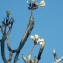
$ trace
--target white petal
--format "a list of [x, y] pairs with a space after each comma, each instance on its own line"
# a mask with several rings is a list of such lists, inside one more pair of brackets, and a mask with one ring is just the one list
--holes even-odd
[[45, 2], [43, 1], [41, 1], [40, 4], [40, 6], [44, 7], [45, 6]]
[[29, 37], [33, 40], [35, 40], [34, 36]]
[[32, 39], [35, 37], [33, 36], [29, 37]]
[[40, 37], [36, 34], [35, 33], [35, 38], [38, 39]]
[[42, 45], [42, 42], [38, 43], [41, 45]]
[[39, 39], [39, 42], [44, 42], [44, 39]]

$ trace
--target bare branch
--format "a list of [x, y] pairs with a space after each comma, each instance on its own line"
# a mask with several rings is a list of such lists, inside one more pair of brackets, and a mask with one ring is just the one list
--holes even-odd
[[13, 63], [16, 63], [18, 59], [18, 56], [20, 52], [26, 41], [32, 30], [34, 26], [34, 21], [31, 15], [30, 20], [25, 33], [19, 45], [18, 50], [18, 51], [15, 56], [14, 61]]
[[4, 32], [1, 25], [0, 26], [2, 35]]
[[[5, 48], [5, 41], [7, 38], [7, 46], [9, 51], [10, 51], [9, 55], [9, 59], [8, 62], [10, 62], [12, 57], [13, 52], [17, 51], [16, 50], [12, 50], [10, 47], [10, 43], [9, 45], [10, 42], [8, 36], [10, 33], [11, 32], [14, 20], [11, 16], [10, 22], [9, 19], [10, 12], [8, 11], [5, 13], [7, 14], [6, 21], [5, 23], [5, 18], [3, 22], [2, 21], [2, 26], [0, 26], [1, 30], [1, 31], [3, 35], [1, 42], [1, 52], [2, 58], [4, 62], [4, 63], [8, 63], [7, 62], [5, 55], [4, 46]], [[6, 27], [9, 27], [9, 29], [7, 33], [6, 32]], [[4, 30], [1, 28], [4, 27]], [[10, 27], [10, 25], [11, 25], [11, 26]]]
[[12, 16], [10, 20], [11, 21], [11, 25], [12, 26], [8, 25], [9, 29], [7, 33], [7, 37], [11, 32], [14, 21], [14, 18]]
[[7, 42], [7, 46], [9, 51], [13, 51], [11, 52], [13, 53], [17, 52], [17, 49], [13, 50], [11, 49], [10, 45], [10, 41], [8, 35], [6, 41]]
[[11, 50], [9, 53], [9, 58], [7, 62], [7, 63], [11, 63], [12, 56], [13, 54]]
[[6, 60], [4, 48], [5, 46], [6, 34], [3, 34], [3, 36], [1, 42], [1, 52], [2, 58], [4, 62], [5, 63], [7, 63], [7, 60]]
[[12, 29], [10, 26], [9, 29], [7, 33], [7, 37], [9, 35]]
[[6, 38], [7, 45], [9, 52], [9, 58], [7, 62], [10, 63], [11, 63], [12, 56], [14, 52], [17, 52], [17, 50], [12, 50], [10, 46], [10, 41], [8, 35], [7, 36], [7, 40]]
[[38, 62], [41, 58], [41, 55], [43, 51], [45, 44], [45, 40], [44, 43], [43, 41], [39, 51], [37, 59], [38, 59]]

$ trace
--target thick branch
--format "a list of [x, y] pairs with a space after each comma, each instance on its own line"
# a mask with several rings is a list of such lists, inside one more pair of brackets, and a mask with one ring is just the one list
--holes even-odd
[[[27, 28], [25, 33], [20, 43], [18, 48], [18, 52], [16, 54], [14, 59], [14, 63], [16, 63], [18, 59], [18, 54], [19, 56], [20, 51], [24, 45], [26, 41], [32, 30], [34, 26], [34, 22], [32, 16], [30, 17], [30, 21]], [[32, 18], [32, 19], [31, 20], [31, 18]]]
[[3, 36], [1, 42], [1, 52], [2, 58], [4, 62], [5, 63], [7, 63], [7, 60], [6, 60], [4, 48], [5, 46], [6, 34], [3, 34]]

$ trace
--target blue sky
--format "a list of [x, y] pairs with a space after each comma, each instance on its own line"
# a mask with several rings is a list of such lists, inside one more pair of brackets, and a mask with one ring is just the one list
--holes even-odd
[[[19, 63], [24, 63], [22, 59], [22, 54], [23, 54], [27, 57], [29, 52], [30, 52], [31, 49], [33, 45], [33, 42], [30, 38], [31, 35], [33, 35], [38, 34], [40, 37], [45, 39], [46, 43], [44, 50], [41, 57], [43, 58], [38, 62], [41, 63], [53, 63], [54, 61], [53, 53], [53, 49], [55, 49], [57, 53], [57, 57], [60, 58], [63, 56], [63, 0], [45, 0], [46, 4], [47, 5], [43, 8], [38, 9], [34, 11], [33, 15], [35, 23], [35, 24], [34, 28], [32, 32], [25, 44], [25, 45], [21, 51], [21, 52], [18, 59], [20, 59], [16, 62]], [[11, 34], [9, 35], [11, 48], [14, 49], [16, 49], [18, 46], [22, 37], [23, 37], [25, 31], [27, 26], [27, 24], [29, 20], [30, 14], [30, 10], [27, 9], [27, 5], [26, 0], [1, 0], [0, 3], [0, 25], [2, 20], [3, 20], [3, 17], [6, 17], [6, 12], [7, 10], [11, 10], [12, 12], [11, 16], [9, 17], [13, 16], [15, 20], [12, 30]], [[39, 46], [38, 44], [34, 49], [32, 54], [32, 58], [30, 59], [33, 59], [35, 55], [36, 56], [38, 54]], [[7, 46], [5, 46], [5, 51], [7, 59], [8, 59], [9, 51], [8, 53]], [[2, 61], [1, 54], [1, 50], [0, 52], [0, 63], [5, 63]], [[2, 35], [0, 31], [0, 40], [2, 37]], [[39, 2], [42, 0], [37, 0], [37, 2]], [[13, 57], [14, 57], [15, 54], [13, 54]], [[13, 58], [12, 59], [13, 62]]]

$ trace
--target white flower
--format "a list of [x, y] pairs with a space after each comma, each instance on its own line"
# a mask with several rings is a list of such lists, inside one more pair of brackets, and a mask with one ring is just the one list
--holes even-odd
[[39, 38], [39, 37], [36, 33], [35, 35], [30, 37], [34, 42], [34, 44], [38, 44], [38, 42], [37, 42]]
[[39, 42], [44, 42], [44, 39], [38, 39]]
[[39, 44], [44, 47], [45, 43], [45, 40], [44, 39], [40, 39], [40, 38], [36, 33], [35, 36], [31, 36], [30, 38], [35, 42], [33, 43]]
[[35, 36], [34, 36], [29, 37], [34, 41], [34, 40], [38, 40], [39, 38], [39, 37], [36, 33]]
[[38, 39], [37, 43], [38, 42], [41, 46], [44, 41], [45, 43], [45, 40], [43, 39]]
[[45, 1], [43, 0], [40, 2], [40, 7], [44, 7], [45, 5]]
[[35, 40], [34, 36], [29, 37], [34, 41]]
[[41, 45], [42, 45], [42, 42], [38, 43]]

